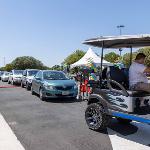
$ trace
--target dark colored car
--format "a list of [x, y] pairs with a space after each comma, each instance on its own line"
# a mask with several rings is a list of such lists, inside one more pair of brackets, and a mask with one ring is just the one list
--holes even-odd
[[40, 95], [40, 99], [43, 100], [47, 98], [71, 98], [75, 99], [77, 96], [78, 91], [77, 88], [76, 82], [74, 80], [70, 80], [64, 73], [60, 71], [55, 71], [46, 70], [42, 71], [39, 71], [36, 75], [32, 82], [32, 85], [31, 90], [32, 94], [34, 94], [36, 93]]

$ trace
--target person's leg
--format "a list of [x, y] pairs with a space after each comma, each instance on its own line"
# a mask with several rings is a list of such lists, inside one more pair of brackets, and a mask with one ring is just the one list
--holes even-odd
[[136, 83], [135, 90], [136, 90], [149, 92], [150, 94], [150, 83], [138, 83], [137, 85]]

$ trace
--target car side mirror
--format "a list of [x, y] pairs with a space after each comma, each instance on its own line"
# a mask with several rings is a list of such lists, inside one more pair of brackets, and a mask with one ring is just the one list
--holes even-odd
[[41, 78], [36, 77], [35, 79], [41, 81]]

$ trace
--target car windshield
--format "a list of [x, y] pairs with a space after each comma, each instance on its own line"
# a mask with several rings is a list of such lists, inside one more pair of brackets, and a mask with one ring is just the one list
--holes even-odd
[[5, 73], [3, 74], [7, 76], [10, 74], [7, 72]]
[[14, 70], [14, 74], [18, 75], [22, 75], [23, 74], [23, 70]]
[[46, 80], [68, 80], [68, 79], [64, 73], [60, 72], [57, 72], [47, 71], [43, 73], [43, 78]]
[[28, 75], [31, 76], [35, 76], [37, 74], [38, 70], [31, 70], [33, 71], [28, 71]]

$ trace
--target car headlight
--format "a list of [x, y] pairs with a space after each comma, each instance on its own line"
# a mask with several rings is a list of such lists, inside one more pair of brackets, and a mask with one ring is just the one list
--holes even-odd
[[74, 89], [77, 89], [78, 87], [76, 83], [74, 86]]
[[32, 79], [28, 79], [26, 80], [30, 83], [32, 83]]
[[50, 85], [44, 85], [45, 89], [49, 90], [53, 90], [54, 88], [54, 86]]

